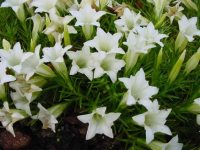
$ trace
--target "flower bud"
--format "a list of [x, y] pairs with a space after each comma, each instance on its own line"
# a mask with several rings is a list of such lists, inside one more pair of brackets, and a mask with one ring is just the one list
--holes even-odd
[[2, 40], [3, 49], [6, 50], [10, 50], [11, 46], [9, 42], [5, 39]]
[[184, 36], [182, 32], [179, 32], [179, 33], [176, 39], [175, 44], [175, 50], [178, 50], [178, 48], [180, 52], [181, 52], [186, 48], [188, 41], [186, 37]]
[[162, 61], [163, 55], [163, 48], [161, 48], [158, 54], [157, 59], [156, 65], [156, 69], [158, 69]]
[[172, 83], [176, 78], [179, 73], [183, 62], [185, 58], [186, 50], [184, 50], [184, 51], [179, 58], [176, 63], [173, 67], [169, 75], [169, 79], [168, 77], [170, 83]]
[[193, 54], [191, 58], [187, 61], [185, 69], [186, 74], [188, 74], [198, 66], [200, 59], [200, 47], [197, 52], [194, 54]]
[[197, 11], [198, 11], [198, 8], [196, 4], [191, 0], [182, 0], [182, 3], [189, 9], [193, 9]]
[[188, 111], [195, 114], [199, 114], [200, 112], [200, 98], [196, 98], [192, 104], [187, 108]]
[[41, 65], [37, 67], [36, 73], [39, 75], [43, 76], [44, 77], [51, 78], [57, 76], [55, 74], [50, 67], [44, 64], [39, 64]]
[[63, 102], [65, 103], [61, 103], [53, 106], [49, 108], [48, 107], [48, 111], [56, 117], [56, 118], [60, 116], [64, 111], [67, 107], [68, 105], [69, 107], [69, 103]]

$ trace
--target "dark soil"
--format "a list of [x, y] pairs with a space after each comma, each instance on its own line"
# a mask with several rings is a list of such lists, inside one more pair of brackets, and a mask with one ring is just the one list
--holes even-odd
[[35, 125], [31, 127], [23, 126], [23, 123], [17, 124], [15, 126], [15, 130], [16, 136], [15, 138], [8, 132], [4, 129], [0, 130], [0, 145], [2, 150], [58, 150], [124, 150], [123, 146], [120, 142], [115, 139], [111, 139], [101, 135], [96, 135], [93, 139], [86, 141], [85, 139], [85, 135], [87, 131], [87, 124], [83, 124], [75, 117], [77, 116], [66, 116], [59, 124], [57, 127], [57, 132], [55, 133], [50, 130], [42, 130], [41, 128], [41, 124]]

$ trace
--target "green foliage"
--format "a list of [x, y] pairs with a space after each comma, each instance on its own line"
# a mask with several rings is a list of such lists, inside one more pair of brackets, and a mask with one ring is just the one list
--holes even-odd
[[[169, 84], [168, 79], [169, 74], [173, 66], [181, 54], [174, 51], [174, 42], [179, 31], [178, 28], [178, 24], [175, 20], [171, 26], [168, 17], [165, 22], [158, 28], [159, 31], [168, 35], [169, 37], [164, 40], [163, 57], [161, 64], [158, 69], [156, 66], [156, 61], [160, 48], [155, 48], [151, 50], [149, 54], [139, 58], [139, 60], [133, 69], [127, 76], [133, 75], [142, 67], [145, 71], [147, 80], [149, 80], [151, 85], [159, 88], [159, 93], [153, 98], [157, 99], [162, 108], [172, 108], [172, 112], [169, 117], [167, 123], [174, 135], [178, 134], [181, 143], [184, 143], [184, 150], [194, 150], [200, 147], [200, 136], [199, 132], [200, 128], [196, 123], [195, 115], [185, 112], [185, 107], [192, 103], [195, 98], [200, 97], [200, 66], [187, 75], [184, 72], [184, 68], [187, 61], [197, 50], [200, 45], [200, 38], [196, 37], [194, 41], [186, 46], [187, 52], [185, 60], [178, 76], [172, 84]], [[137, 126], [133, 125], [131, 117], [145, 111], [145, 109], [139, 105], [128, 107], [121, 109], [118, 106], [126, 90], [122, 83], [118, 81], [113, 84], [107, 76], [106, 76], [90, 81], [80, 74], [70, 77], [74, 90], [70, 90], [59, 76], [48, 82], [43, 91], [38, 99], [38, 101], [48, 107], [57, 103], [64, 101], [72, 103], [72, 110], [81, 109], [84, 113], [91, 112], [95, 107], [107, 106], [107, 112], [115, 112], [120, 111], [122, 114], [121, 118], [116, 124], [118, 131], [116, 139], [117, 139], [123, 142], [127, 145], [127, 149], [132, 146], [137, 150], [149, 149], [141, 137], [145, 137], [144, 129]], [[9, 41], [12, 45], [18, 41], [23, 45], [24, 49], [29, 49], [30, 43], [32, 25], [30, 20], [26, 20], [25, 26], [20, 23], [13, 11], [9, 8], [0, 8], [0, 40], [5, 39]], [[118, 0], [119, 3], [125, 3], [137, 12], [141, 12], [142, 15], [152, 21], [156, 25], [156, 20], [154, 17], [153, 6], [145, 0]], [[101, 20], [101, 27], [106, 31], [115, 33], [116, 29], [113, 22], [117, 17], [113, 14], [109, 14]], [[83, 35], [78, 34], [76, 35], [72, 35], [71, 39], [74, 50], [80, 49], [85, 41]], [[44, 47], [49, 47], [51, 45], [46, 35], [40, 33], [38, 42]], [[199, 19], [198, 26], [200, 29], [200, 10], [198, 12], [185, 8], [184, 12], [188, 17], [197, 16]], [[169, 136], [158, 135], [156, 133], [156, 139], [165, 142], [169, 140]], [[66, 57], [66, 63], [69, 70], [70, 68], [71, 61]], [[200, 9], [200, 0], [194, 0], [198, 7]], [[37, 101], [34, 101], [31, 107], [36, 109]], [[122, 71], [117, 75], [120, 77], [124, 76], [124, 72]], [[2, 47], [2, 43], [0, 41], [0, 47]]]

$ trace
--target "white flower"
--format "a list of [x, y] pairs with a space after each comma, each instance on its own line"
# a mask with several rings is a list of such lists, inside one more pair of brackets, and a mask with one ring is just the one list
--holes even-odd
[[107, 74], [109, 76], [113, 83], [117, 80], [117, 75], [118, 71], [120, 71], [122, 67], [126, 66], [125, 65], [125, 62], [123, 60], [117, 59], [115, 58], [116, 54], [107, 54], [103, 52], [99, 52], [97, 53], [93, 53], [94, 67], [95, 67], [94, 74], [94, 78], [98, 78], [102, 76], [103, 74]]
[[145, 40], [148, 44], [152, 44], [156, 43], [160, 45], [162, 47], [164, 46], [162, 42], [160, 40], [166, 37], [168, 37], [168, 36], [164, 34], [161, 34], [157, 31], [159, 30], [156, 30], [152, 22], [150, 22], [146, 27], [142, 27], [138, 26], [133, 30], [135, 32], [143, 38], [145, 39]]
[[10, 81], [9, 86], [17, 92], [23, 97], [24, 97], [30, 102], [31, 102], [36, 99], [37, 95], [38, 97], [38, 92], [42, 91], [42, 89], [38, 86], [35, 84], [31, 82], [34, 82], [30, 79], [31, 80], [24, 80], [26, 79], [22, 76], [24, 75], [19, 75], [18, 77], [17, 75], [17, 80], [13, 82], [11, 82]]
[[15, 72], [20, 73], [21, 71], [21, 63], [24, 59], [25, 57], [25, 53], [24, 55], [22, 48], [21, 50], [21, 46], [19, 42], [18, 42], [14, 45], [13, 49], [11, 49], [7, 51], [8, 50], [3, 50], [1, 49], [0, 51], [1, 61], [4, 62], [7, 67], [13, 69]]
[[13, 110], [9, 109], [9, 107], [8, 102], [4, 102], [3, 104], [3, 108], [0, 111], [0, 120], [3, 126], [4, 127], [5, 127], [7, 131], [8, 131], [15, 137], [14, 129], [13, 128], [13, 124], [18, 121], [24, 119], [25, 117], [23, 114], [16, 110]]
[[71, 15], [75, 17], [77, 21], [75, 25], [76, 26], [82, 26], [87, 25], [100, 26], [100, 23], [96, 21], [102, 16], [107, 13], [103, 11], [100, 11], [96, 12], [96, 10], [91, 8], [91, 6], [89, 5], [87, 5], [85, 6], [78, 11], [72, 10], [74, 11], [70, 11], [71, 14], [73, 14]]
[[10, 95], [16, 108], [19, 109], [23, 110], [29, 115], [31, 115], [30, 105], [31, 101], [27, 100], [25, 96], [21, 95], [21, 93], [17, 92], [11, 92]]
[[158, 132], [164, 133], [170, 135], [172, 134], [168, 126], [165, 125], [166, 121], [166, 119], [170, 113], [171, 111], [171, 109], [165, 110], [159, 110], [159, 106], [157, 100], [155, 100], [152, 102], [148, 100], [144, 102], [149, 104], [145, 104], [148, 111], [142, 114], [137, 115], [133, 117], [132, 118], [135, 123], [140, 126], [144, 127], [146, 131], [146, 143], [148, 144], [154, 139], [154, 135], [157, 131]]
[[116, 28], [120, 31], [124, 32], [128, 32], [130, 31], [137, 26], [140, 26], [147, 25], [147, 20], [143, 17], [139, 14], [141, 13], [136, 14], [135, 12], [130, 10], [131, 9], [125, 8], [124, 11], [123, 15], [119, 18], [121, 19], [119, 19], [114, 22], [116, 26]]
[[177, 5], [170, 7], [172, 6], [167, 6], [167, 15], [170, 19], [170, 23], [172, 23], [174, 19], [177, 19], [175, 18], [180, 19], [183, 14], [182, 11], [185, 9], [183, 7], [178, 4], [180, 3], [175, 4]]
[[149, 50], [154, 47], [155, 47], [155, 45], [150, 43], [149, 45], [144, 38], [139, 35], [135, 34], [132, 32], [131, 32], [128, 34], [127, 41], [122, 43], [127, 46], [128, 46], [128, 50], [129, 50], [136, 53], [144, 53], [144, 54], [148, 53], [148, 49]]
[[149, 100], [153, 95], [157, 94], [159, 89], [157, 87], [149, 86], [149, 84], [147, 80], [146, 82], [145, 75], [145, 74], [142, 68], [133, 76], [131, 74], [130, 78], [119, 78], [120, 81], [124, 83], [125, 87], [129, 90], [125, 94], [122, 102], [125, 102], [128, 106], [133, 105], [138, 101], [145, 100]]
[[77, 73], [78, 72], [79, 72], [86, 75], [91, 81], [93, 78], [93, 71], [91, 71], [95, 68], [93, 66], [92, 53], [91, 55], [89, 47], [85, 46], [84, 46], [81, 51], [71, 52], [73, 51], [68, 51], [67, 54], [72, 61], [73, 59], [72, 63], [72, 66], [70, 71], [70, 75], [73, 75]]
[[43, 126], [42, 128], [45, 129], [50, 128], [54, 133], [55, 131], [55, 124], [59, 123], [58, 122], [55, 116], [46, 109], [39, 103], [38, 104], [39, 112], [36, 118], [40, 120], [42, 122]]
[[68, 25], [69, 21], [70, 23], [71, 21], [74, 17], [69, 15], [62, 17], [57, 14], [56, 9], [51, 9], [49, 13], [51, 21], [51, 22], [44, 31], [44, 33], [48, 35], [49, 34], [55, 32], [56, 32], [62, 29], [63, 31], [64, 29], [64, 27], [65, 25], [69, 33], [77, 33], [77, 32], [73, 26]]
[[57, 1], [58, 0], [50, 0], [52, 1], [46, 0], [34, 0], [30, 3], [30, 7], [36, 7], [38, 8], [34, 11], [37, 13], [38, 12], [48, 12], [52, 9], [55, 8]]
[[196, 36], [200, 36], [200, 30], [197, 29], [197, 17], [193, 17], [189, 19], [186, 19], [188, 18], [184, 15], [185, 16], [182, 16], [181, 20], [178, 21], [179, 27], [180, 32], [186, 37], [189, 42], [192, 42], [194, 40], [193, 36], [198, 35]]
[[64, 48], [62, 47], [61, 43], [57, 43], [53, 46], [55, 47], [47, 47], [43, 48], [43, 61], [46, 62], [55, 62], [60, 63], [64, 62], [64, 57], [63, 59], [64, 54], [68, 51], [67, 50], [71, 48], [71, 45], [68, 46]]
[[121, 113], [111, 113], [105, 114], [106, 108], [107, 107], [100, 107], [95, 110], [90, 114], [85, 115], [81, 115], [77, 117], [81, 122], [85, 123], [89, 123], [89, 124], [86, 136], [86, 140], [88, 140], [92, 138], [97, 134], [104, 134], [109, 137], [112, 138], [113, 138], [113, 134], [111, 126], [112, 126], [114, 121], [118, 119]]
[[22, 4], [26, 2], [29, 0], [5, 0], [1, 5], [1, 7], [11, 7], [13, 10], [14, 11], [17, 13], [21, 6], [22, 5], [24, 5]]
[[41, 45], [39, 45], [35, 48], [34, 52], [35, 51], [34, 53], [30, 52], [27, 52], [26, 55], [27, 55], [25, 59], [21, 62], [21, 69], [20, 73], [25, 74], [26, 74], [26, 80], [27, 80], [34, 75], [34, 74], [37, 70], [38, 67], [42, 64], [42, 60], [40, 58], [40, 49]]
[[97, 29], [97, 34], [94, 38], [93, 40], [88, 41], [84, 43], [84, 45], [94, 48], [96, 48], [98, 52], [99, 51], [103, 51], [109, 53], [119, 53], [124, 54], [124, 53], [123, 49], [118, 47], [119, 43], [118, 44], [120, 37], [121, 39], [122, 34], [120, 33], [116, 33], [113, 35], [109, 33], [106, 33], [100, 28]]
[[167, 143], [163, 143], [158, 141], [153, 141], [151, 144], [150, 142], [150, 147], [154, 150], [182, 150], [183, 145], [182, 143], [178, 143], [178, 135], [174, 137]]
[[0, 85], [2, 85], [2, 84], [16, 80], [16, 78], [15, 77], [11, 75], [7, 75], [6, 72], [6, 67], [4, 63], [0, 62]]

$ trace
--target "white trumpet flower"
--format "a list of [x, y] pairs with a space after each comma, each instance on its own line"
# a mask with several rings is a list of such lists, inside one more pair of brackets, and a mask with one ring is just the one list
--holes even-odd
[[193, 36], [200, 36], [200, 30], [197, 29], [197, 17], [193, 17], [189, 19], [184, 15], [185, 16], [182, 16], [181, 20], [178, 21], [179, 27], [180, 32], [186, 37], [189, 42], [192, 42], [194, 40]]
[[148, 100], [154, 95], [157, 94], [159, 89], [158, 88], [153, 86], [149, 86], [149, 84], [147, 80], [146, 82], [145, 75], [145, 74], [142, 68], [133, 76], [131, 74], [130, 78], [119, 78], [119, 81], [123, 82], [125, 86], [128, 90], [124, 95], [122, 102], [122, 104], [124, 103], [129, 106], [132, 105], [136, 104], [137, 101]]
[[86, 5], [86, 6], [82, 8], [81, 7], [79, 11], [70, 11], [71, 14], [73, 14], [71, 15], [75, 17], [77, 21], [75, 25], [76, 26], [82, 26], [87, 25], [100, 26], [100, 22], [99, 24], [98, 19], [99, 19], [104, 15], [107, 13], [103, 11], [96, 11], [95, 9], [91, 8], [91, 6], [90, 5]]
[[48, 1], [50, 0], [34, 0], [30, 3], [30, 7], [37, 7], [35, 11], [36, 13], [39, 12], [48, 12], [52, 9], [55, 9], [56, 4], [58, 0], [51, 0], [51, 2]]
[[146, 20], [143, 16], [142, 17], [140, 13], [136, 14], [135, 12], [130, 10], [131, 9], [125, 8], [123, 14], [120, 18], [121, 19], [119, 19], [114, 22], [118, 31], [127, 33], [128, 32], [135, 28], [137, 26], [141, 26], [149, 24], [147, 22], [147, 18]]
[[92, 138], [97, 134], [103, 134], [111, 138], [113, 138], [113, 134], [111, 126], [112, 126], [114, 121], [118, 119], [121, 114], [122, 113], [111, 113], [105, 114], [106, 108], [107, 107], [102, 107], [95, 109], [91, 114], [81, 115], [77, 117], [81, 122], [85, 123], [89, 123], [89, 124], [86, 136], [86, 140], [88, 140]]
[[122, 36], [122, 34], [121, 33], [117, 33], [113, 34], [113, 35], [109, 33], [106, 33], [102, 30], [104, 29], [98, 28], [97, 30], [97, 34], [94, 38], [94, 39], [91, 40], [84, 43], [84, 45], [94, 48], [96, 48], [98, 52], [99, 51], [103, 51], [109, 53], [119, 53], [123, 54], [125, 53], [122, 48], [120, 48], [118, 47], [119, 43], [118, 43], [120, 39]]
[[38, 119], [42, 122], [43, 126], [42, 128], [45, 129], [50, 128], [54, 133], [55, 131], [55, 124], [59, 123], [58, 122], [56, 118], [51, 112], [46, 109], [39, 103], [38, 104], [39, 112], [37, 116], [35, 117]]
[[98, 78], [102, 76], [103, 74], [107, 74], [110, 78], [113, 83], [117, 80], [117, 75], [118, 71], [119, 71], [125, 66], [125, 62], [123, 60], [117, 59], [115, 58], [116, 54], [107, 54], [103, 52], [99, 52], [97, 53], [93, 53], [94, 67], [95, 67], [94, 74], [94, 78]]
[[24, 112], [18, 110], [12, 109], [9, 108], [8, 102], [4, 102], [3, 104], [3, 108], [1, 109], [0, 110], [0, 122], [2, 123], [3, 127], [5, 127], [7, 131], [8, 131], [15, 137], [14, 129], [13, 128], [13, 124], [18, 121], [24, 119], [26, 116]]
[[31, 101], [27, 100], [25, 96], [22, 95], [18, 92], [11, 92], [10, 95], [16, 108], [19, 109], [24, 110], [27, 114], [31, 116], [31, 114], [30, 105]]
[[157, 31], [159, 30], [156, 30], [152, 22], [150, 22], [146, 27], [142, 27], [138, 26], [133, 30], [135, 32], [143, 38], [144, 38], [147, 43], [150, 44], [154, 44], [156, 43], [159, 44], [162, 48], [164, 45], [160, 40], [164, 38], [169, 37], [165, 34], [161, 34]]
[[102, 11], [97, 11], [90, 6], [91, 5], [87, 5], [81, 8], [79, 9], [81, 10], [71, 10], [70, 12], [76, 19], [77, 20], [75, 26], [82, 26], [82, 29], [84, 34], [86, 38], [86, 39], [90, 39], [91, 35], [92, 37], [93, 30], [93, 26], [95, 26], [99, 27], [100, 25], [100, 23], [98, 21], [102, 16], [106, 14], [106, 12]]
[[40, 58], [40, 53], [39, 55], [40, 51], [41, 45], [39, 45], [35, 48], [35, 52], [34, 53], [30, 52], [26, 53], [27, 55], [27, 56], [21, 63], [21, 69], [20, 73], [25, 74], [26, 74], [26, 80], [30, 79], [37, 71], [38, 67], [42, 64], [42, 60]]
[[[23, 97], [24, 97], [30, 102], [31, 102], [36, 99], [37, 95], [38, 97], [38, 92], [42, 91], [42, 89], [38, 86], [36, 84], [32, 83], [32, 82], [31, 78], [30, 80], [24, 80], [26, 79], [22, 76], [24, 75], [19, 75], [18, 77], [17, 75], [17, 80], [9, 83], [9, 86], [17, 92]], [[14, 99], [16, 99], [15, 97]]]
[[25, 58], [26, 57], [22, 49], [21, 50], [21, 46], [19, 42], [17, 42], [13, 47], [13, 49], [7, 50], [3, 50], [1, 49], [0, 51], [1, 61], [9, 68], [14, 70], [15, 72], [20, 73], [21, 71], [21, 63]]
[[169, 17], [171, 25], [173, 21], [175, 19], [180, 19], [182, 17], [183, 13], [181, 12], [185, 9], [183, 7], [178, 4], [180, 3], [175, 4], [177, 5], [170, 7], [172, 6], [167, 6], [167, 16]]
[[53, 46], [55, 47], [47, 47], [43, 48], [43, 60], [44, 62], [59, 63], [63, 63], [64, 61], [63, 55], [64, 57], [64, 55], [67, 51], [68, 50], [73, 46], [69, 45], [63, 48], [61, 44], [62, 43], [57, 43]]
[[78, 72], [84, 74], [88, 77], [88, 79], [92, 80], [93, 78], [93, 71], [92, 71], [94, 68], [93, 64], [92, 55], [90, 52], [90, 51], [89, 47], [85, 46], [84, 46], [81, 51], [71, 52], [73, 51], [68, 51], [67, 54], [72, 61], [72, 66], [70, 71], [70, 75], [73, 75], [77, 73]]
[[146, 131], [146, 143], [149, 144], [154, 138], [154, 134], [157, 132], [159, 132], [170, 135], [172, 134], [168, 126], [166, 124], [165, 126], [166, 120], [171, 111], [171, 109], [163, 110], [159, 110], [159, 106], [157, 100], [155, 100], [152, 102], [148, 100], [147, 102], [145, 99], [145, 103], [143, 100], [144, 103], [142, 104], [145, 105], [148, 111], [142, 114], [137, 115], [132, 117], [133, 121], [138, 125], [144, 127]]

